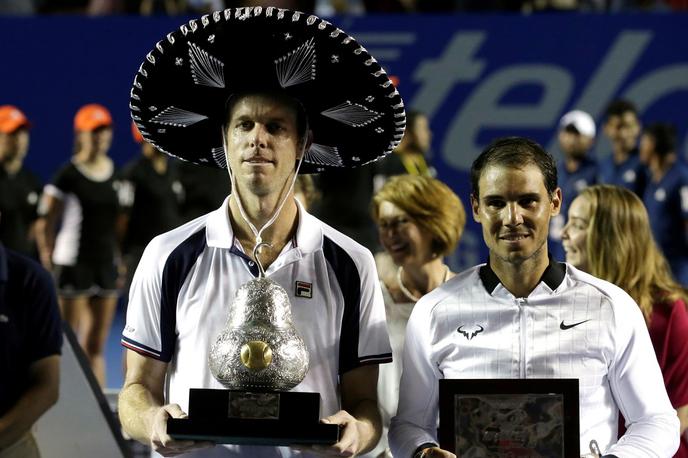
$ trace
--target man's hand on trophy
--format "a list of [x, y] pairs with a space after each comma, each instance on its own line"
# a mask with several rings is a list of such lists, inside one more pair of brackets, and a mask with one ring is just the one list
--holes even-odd
[[364, 422], [358, 420], [344, 410], [341, 410], [336, 413], [328, 417], [321, 419], [321, 423], [334, 424], [339, 425], [340, 429], [339, 441], [331, 446], [314, 445], [312, 446], [293, 446], [294, 449], [326, 457], [330, 456], [341, 457], [351, 457], [356, 455], [361, 449], [363, 445], [362, 436], [364, 434], [362, 430], [367, 427]]
[[165, 457], [177, 455], [195, 450], [214, 446], [215, 444], [211, 442], [184, 440], [176, 440], [167, 434], [167, 420], [170, 418], [186, 418], [187, 415], [178, 404], [169, 404], [161, 407], [157, 407], [152, 421], [150, 442], [152, 447], [156, 452]]

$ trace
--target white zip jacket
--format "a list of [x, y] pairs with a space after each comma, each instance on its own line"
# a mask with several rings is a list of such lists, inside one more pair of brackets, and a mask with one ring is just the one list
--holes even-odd
[[[579, 378], [579, 388], [581, 453], [587, 452], [591, 440], [595, 439], [604, 453], [621, 457], [672, 457], [679, 445], [679, 421], [665, 391], [663, 380], [642, 314], [630, 296], [614, 285], [582, 272], [567, 264], [551, 262], [537, 287], [525, 298], [516, 298], [501, 283], [488, 264], [474, 267], [458, 275], [422, 298], [416, 306], [408, 322], [397, 416], [392, 419], [389, 440], [394, 457], [409, 458], [423, 443], [437, 443], [439, 378]], [[628, 431], [617, 441], [618, 410], [626, 419]]]

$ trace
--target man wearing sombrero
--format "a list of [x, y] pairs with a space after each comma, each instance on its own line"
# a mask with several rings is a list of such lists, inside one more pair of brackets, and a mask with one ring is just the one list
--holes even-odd
[[[406, 123], [402, 100], [382, 68], [355, 40], [331, 24], [316, 17], [284, 9], [255, 7], [224, 10], [192, 21], [164, 37], [146, 57], [135, 78], [131, 94], [132, 116], [145, 139], [161, 150], [188, 161], [228, 169], [233, 191], [221, 208], [154, 239], [146, 249], [133, 279], [123, 343], [127, 349], [127, 373], [119, 404], [122, 426], [131, 436], [168, 456], [192, 451], [192, 456], [289, 456], [301, 453], [288, 448], [252, 446], [221, 446], [195, 450], [208, 444], [173, 440], [166, 432], [166, 419], [186, 416], [189, 387], [222, 388], [208, 370], [209, 345], [224, 325], [236, 289], [259, 274], [258, 260], [270, 279], [280, 284], [289, 295], [294, 323], [310, 352], [310, 370], [294, 391], [317, 392], [321, 395], [320, 411], [324, 422], [341, 425], [340, 440], [331, 447], [309, 448], [303, 454], [350, 456], [368, 451], [376, 444], [381, 430], [376, 400], [377, 365], [391, 360], [383, 304], [372, 256], [365, 248], [311, 216], [293, 198], [293, 185], [296, 174], [359, 166], [385, 156], [399, 143]], [[253, 257], [255, 245], [268, 243]]]

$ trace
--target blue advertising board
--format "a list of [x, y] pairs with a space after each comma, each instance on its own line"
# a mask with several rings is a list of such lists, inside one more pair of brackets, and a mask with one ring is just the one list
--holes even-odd
[[[559, 118], [570, 109], [582, 109], [592, 114], [600, 127], [605, 107], [613, 98], [626, 97], [637, 105], [643, 122], [665, 121], [677, 124], [680, 153], [688, 152], [688, 41], [684, 35], [688, 22], [687, 14], [639, 15], [546, 14], [526, 16], [488, 15], [426, 16], [358, 16], [334, 18], [333, 22], [361, 41], [400, 82], [399, 89], [408, 107], [428, 114], [433, 132], [433, 162], [440, 178], [454, 188], [468, 209], [469, 180], [467, 172], [473, 159], [492, 138], [507, 135], [524, 135], [539, 141], [557, 156], [556, 129]], [[129, 131], [128, 96], [133, 76], [144, 56], [162, 36], [185, 21], [181, 18], [110, 17], [106, 18], [58, 17], [18, 19], [0, 18], [0, 104], [13, 103], [26, 112], [34, 125], [27, 164], [46, 179], [71, 155], [73, 114], [83, 103], [100, 102], [112, 110], [116, 125], [112, 157], [120, 165], [138, 152]], [[479, 227], [469, 219], [469, 225], [451, 264], [458, 269], [486, 259]], [[600, 134], [594, 152], [600, 157], [608, 153], [609, 145]]]

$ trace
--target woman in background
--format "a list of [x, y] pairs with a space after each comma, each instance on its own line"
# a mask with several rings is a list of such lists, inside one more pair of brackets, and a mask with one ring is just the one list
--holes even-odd
[[688, 302], [688, 292], [677, 283], [672, 276], [667, 262], [658, 247], [652, 235], [648, 214], [641, 200], [632, 192], [624, 188], [608, 185], [596, 185], [583, 190], [570, 206], [567, 223], [561, 236], [568, 263], [595, 276], [613, 283], [627, 292], [639, 306], [645, 318], [663, 376], [668, 395], [680, 419], [682, 439], [676, 457], [688, 458], [688, 445], [684, 433], [688, 425], [688, 314], [685, 307]]
[[391, 419], [396, 413], [402, 367], [401, 363], [406, 327], [411, 312], [418, 299], [455, 275], [444, 262], [444, 256], [453, 252], [461, 236], [466, 220], [465, 210], [460, 200], [448, 186], [433, 178], [415, 175], [401, 175], [390, 178], [373, 198], [372, 209], [373, 217], [377, 225], [381, 244], [395, 267], [390, 274], [385, 274], [380, 268], [382, 289], [386, 310], [388, 328], [393, 354], [393, 363], [381, 365], [378, 384], [378, 398], [384, 429], [380, 443], [369, 456], [392, 457], [387, 445], [387, 432]]
[[118, 271], [115, 262], [118, 242], [116, 232], [120, 210], [114, 164], [107, 154], [112, 142], [112, 118], [107, 109], [97, 103], [82, 106], [74, 118], [75, 138], [74, 154], [70, 162], [60, 169], [50, 184], [46, 185], [39, 212], [41, 216], [37, 230], [40, 257], [43, 264], [54, 272], [63, 319], [74, 329], [90, 362], [95, 375], [101, 385], [105, 386], [105, 368], [103, 351], [116, 307]]

